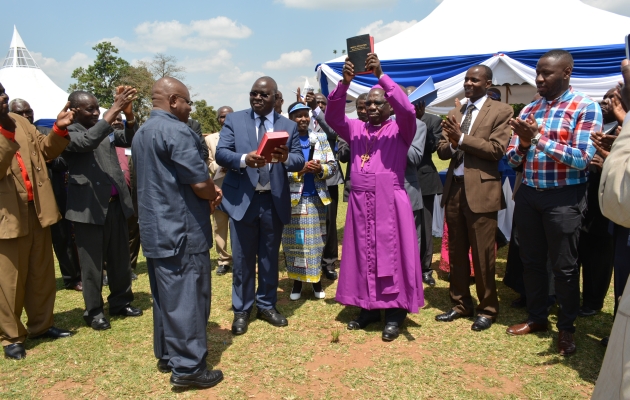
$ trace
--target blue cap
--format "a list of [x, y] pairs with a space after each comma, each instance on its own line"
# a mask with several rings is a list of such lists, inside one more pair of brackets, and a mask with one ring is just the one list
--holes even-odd
[[310, 110], [310, 107], [302, 103], [298, 103], [289, 110], [288, 113], [290, 114], [294, 112], [299, 110], [304, 109]]

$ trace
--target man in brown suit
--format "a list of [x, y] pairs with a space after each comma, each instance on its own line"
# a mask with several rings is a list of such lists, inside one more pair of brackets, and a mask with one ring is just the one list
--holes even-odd
[[[53, 326], [53, 312], [56, 288], [50, 226], [61, 219], [55, 200], [45, 162], [55, 159], [69, 143], [67, 128], [72, 122], [75, 113], [68, 111], [69, 103], [59, 115], [52, 132], [47, 136], [40, 134], [28, 120], [14, 113], [9, 113], [8, 100], [4, 87], [0, 84], [0, 290], [0, 335], [6, 359], [23, 359], [26, 355], [23, 343], [27, 336], [56, 338], [69, 337], [71, 333]], [[26, 329], [20, 320], [23, 307], [28, 316]]]
[[510, 136], [509, 120], [514, 112], [509, 105], [488, 99], [486, 92], [492, 84], [492, 69], [483, 65], [477, 65], [470, 68], [466, 73], [464, 87], [468, 102], [460, 108], [451, 110], [443, 124], [444, 137], [440, 140], [437, 152], [440, 159], [451, 160], [445, 182], [442, 200], [449, 232], [449, 256], [451, 264], [450, 283], [450, 294], [454, 309], [436, 316], [437, 321], [450, 322], [458, 318], [474, 316], [473, 304], [469, 286], [469, 273], [468, 252], [471, 247], [478, 300], [477, 317], [470, 329], [477, 331], [488, 329], [496, 319], [499, 309], [495, 278], [495, 238], [498, 210], [505, 208], [498, 162], [504, 155]]
[[[229, 216], [224, 212], [217, 208], [211, 216], [213, 220], [212, 224], [215, 247], [218, 254], [218, 266], [216, 272], [217, 275], [225, 275], [230, 269], [230, 261], [232, 261], [232, 257], [227, 248], [227, 244], [229, 221]], [[218, 165], [215, 159], [217, 145], [219, 141], [219, 131], [208, 135], [204, 138], [208, 147], [209, 153], [207, 161], [210, 174], [217, 186], [221, 187], [227, 169]], [[228, 106], [223, 106], [217, 110], [217, 119], [221, 127], [222, 127], [228, 114], [234, 112], [232, 108]]]

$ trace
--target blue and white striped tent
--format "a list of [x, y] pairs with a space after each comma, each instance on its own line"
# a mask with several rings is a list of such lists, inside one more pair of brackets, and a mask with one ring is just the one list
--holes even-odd
[[[585, 4], [578, 0], [530, 0], [523, 2], [500, 0], [444, 0], [431, 14], [405, 31], [375, 44], [375, 50], [382, 62], [383, 68], [396, 82], [405, 86], [417, 86], [431, 75], [438, 90], [438, 98], [429, 105], [428, 110], [442, 115], [453, 107], [455, 97], [463, 98], [463, 79], [466, 71], [471, 65], [484, 64], [492, 68], [494, 76], [493, 82], [502, 92], [502, 100], [511, 103], [529, 103], [535, 92], [535, 68], [538, 58], [549, 49], [560, 48], [570, 51], [576, 61], [571, 81], [574, 88], [598, 100], [620, 80], [620, 62], [625, 56], [624, 38], [630, 31], [630, 18], [602, 10]], [[341, 78], [344, 56], [317, 65], [317, 76], [323, 93], [328, 94]], [[355, 78], [348, 93], [351, 98], [368, 91], [376, 82], [374, 75], [362, 75]], [[346, 110], [353, 111], [353, 101]]]

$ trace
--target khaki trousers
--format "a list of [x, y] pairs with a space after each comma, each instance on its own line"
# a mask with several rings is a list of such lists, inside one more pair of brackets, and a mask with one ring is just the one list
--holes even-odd
[[451, 264], [450, 279], [450, 294], [454, 310], [464, 315], [473, 315], [473, 304], [469, 284], [470, 274], [468, 252], [472, 248], [472, 259], [475, 276], [476, 291], [479, 302], [477, 309], [477, 314], [494, 320], [498, 314], [499, 307], [495, 277], [495, 237], [497, 226], [497, 212], [483, 213], [475, 213], [471, 211], [466, 196], [464, 184], [453, 181], [446, 201], [445, 214], [448, 230], [449, 259]]
[[229, 221], [229, 216], [225, 213], [217, 209], [216, 209], [212, 215], [212, 223], [215, 247], [218, 254], [218, 261], [219, 265], [227, 265], [232, 261], [232, 257], [227, 250], [227, 245]]
[[[56, 292], [56, 287], [50, 227], [42, 228], [39, 221], [33, 203], [29, 203], [28, 214], [29, 233], [25, 236], [13, 239], [0, 239], [0, 336], [3, 346], [15, 343], [23, 343], [27, 335], [38, 336], [48, 330], [53, 324], [53, 314]], [[28, 317], [26, 329], [20, 319], [23, 307]]]

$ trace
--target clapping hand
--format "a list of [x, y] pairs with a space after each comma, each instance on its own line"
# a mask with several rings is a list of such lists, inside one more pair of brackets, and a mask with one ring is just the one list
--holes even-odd
[[603, 169], [604, 161], [605, 161], [603, 157], [596, 153], [591, 161], [591, 165], [595, 166], [596, 167], [601, 171]]
[[58, 114], [57, 119], [55, 123], [59, 129], [63, 130], [67, 129], [67, 127], [73, 123], [74, 111], [70, 110], [70, 102], [68, 101], [65, 105], [61, 112]]
[[611, 149], [613, 143], [617, 137], [613, 135], [604, 135], [601, 131], [596, 133], [592, 133], [590, 137], [593, 142], [594, 147], [597, 149], [598, 154], [600, 154], [603, 159], [607, 158]]
[[118, 112], [123, 111], [127, 119], [133, 119], [132, 106], [133, 101], [137, 99], [137, 91], [135, 88], [128, 86], [118, 86], [116, 89], [116, 93], [114, 103], [111, 108], [114, 110], [114, 114], [118, 116]]
[[512, 128], [514, 132], [519, 138], [521, 143], [525, 146], [531, 145], [531, 139], [537, 135], [539, 131], [539, 126], [534, 118], [531, 114], [524, 120], [519, 117], [510, 119], [509, 124]]
[[442, 128], [448, 139], [454, 149], [458, 147], [460, 138], [462, 134], [460, 126], [454, 116], [450, 116], [450, 118], [448, 118], [442, 122]]

